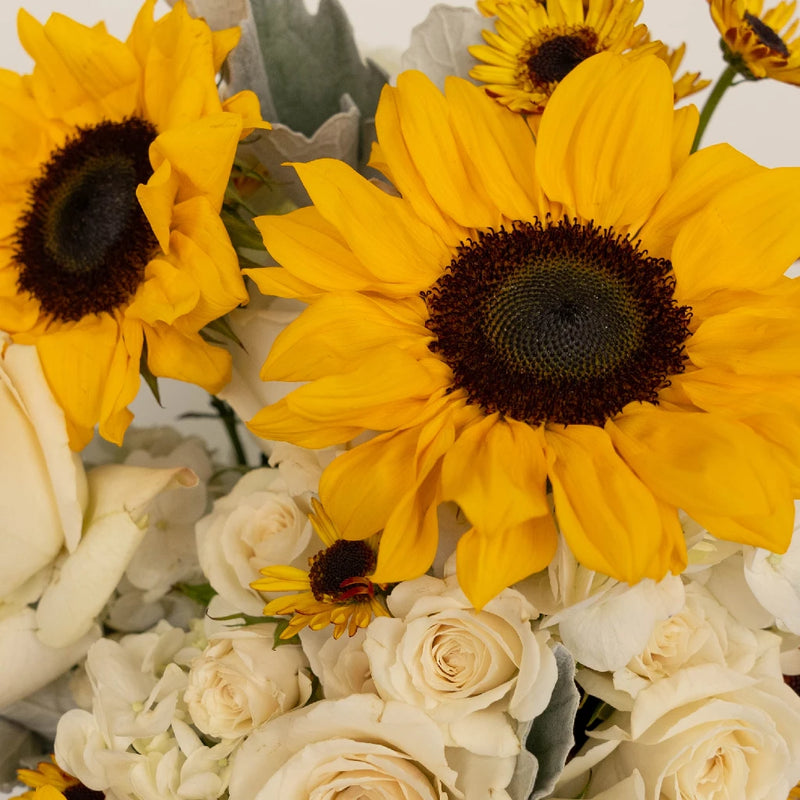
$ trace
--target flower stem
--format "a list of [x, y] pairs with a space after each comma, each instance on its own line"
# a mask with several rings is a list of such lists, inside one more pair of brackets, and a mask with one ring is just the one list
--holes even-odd
[[706, 101], [701, 111], [697, 129], [691, 152], [695, 152], [698, 148], [703, 135], [710, 120], [720, 100], [724, 94], [731, 85], [738, 72], [735, 67], [728, 65], [718, 79]]
[[213, 395], [210, 402], [217, 413], [224, 426], [232, 445], [236, 459], [236, 463], [241, 466], [248, 466], [247, 457], [237, 430], [237, 418], [231, 406]]

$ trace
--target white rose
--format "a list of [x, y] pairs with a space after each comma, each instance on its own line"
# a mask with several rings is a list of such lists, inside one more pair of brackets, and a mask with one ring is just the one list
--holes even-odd
[[[621, 778], [638, 769], [644, 781], [646, 800], [717, 800], [722, 797], [743, 800], [784, 800], [800, 778], [800, 699], [779, 679], [758, 681], [720, 667], [707, 665], [690, 669], [643, 692], [631, 717], [617, 712], [609, 721], [609, 729], [594, 734], [617, 746], [591, 771], [590, 797], [617, 784]], [[713, 697], [707, 694], [716, 688], [720, 689]]]
[[268, 623], [230, 630], [213, 635], [202, 655], [192, 662], [184, 700], [194, 723], [201, 731], [215, 738], [234, 738], [244, 736], [263, 723], [304, 703], [310, 695], [311, 682], [306, 672], [308, 663], [300, 645], [274, 645], [276, 625]]
[[364, 645], [377, 691], [382, 697], [401, 701], [420, 708], [446, 729], [447, 742], [481, 755], [504, 756], [519, 753], [519, 741], [503, 712], [518, 720], [531, 720], [546, 708], [557, 680], [557, 661], [547, 644], [550, 635], [532, 630], [531, 621], [539, 615], [517, 591], [506, 589], [477, 612], [463, 594], [454, 575], [442, 580], [426, 576], [397, 585], [387, 602], [394, 618], [376, 618], [368, 628]]
[[310, 553], [311, 526], [305, 514], [286, 490], [278, 469], [261, 468], [251, 471], [244, 475], [229, 494], [215, 502], [213, 511], [196, 524], [198, 554], [202, 568], [213, 588], [232, 606], [251, 615], [261, 615], [265, 600], [248, 585], [259, 578], [261, 567], [278, 564], [290, 564], [299, 560], [304, 566]]
[[85, 474], [79, 458], [70, 450], [63, 412], [56, 403], [45, 380], [35, 347], [10, 344], [7, 335], [0, 333], [0, 432], [6, 457], [0, 461], [0, 560], [0, 598], [5, 598], [53, 561], [63, 547], [73, 551], [80, 540], [83, 512], [87, 502]]
[[307, 627], [299, 631], [299, 636], [313, 673], [319, 680], [326, 699], [339, 699], [353, 694], [372, 693], [377, 692], [371, 676], [369, 661], [363, 647], [366, 636], [366, 629], [360, 627], [353, 636], [343, 636], [338, 639], [332, 637], [328, 628], [315, 631]]
[[376, 696], [364, 694], [333, 701], [322, 700], [271, 721], [253, 733], [235, 753], [230, 783], [230, 800], [307, 800], [311, 798], [356, 798], [363, 800], [459, 800], [463, 795], [456, 787], [457, 775], [447, 762], [444, 743], [438, 727], [420, 710], [400, 703], [385, 702]]
[[684, 603], [684, 589], [680, 576], [668, 575], [658, 583], [646, 578], [631, 586], [580, 566], [561, 538], [556, 555], [547, 570], [532, 576], [515, 587], [548, 617], [541, 626], [554, 629], [578, 663], [599, 671], [611, 671], [623, 668], [632, 658], [644, 650], [656, 624], [680, 610]]
[[686, 602], [684, 608], [670, 617], [656, 624], [647, 646], [624, 667], [608, 674], [579, 668], [577, 680], [588, 693], [600, 698], [618, 709], [630, 711], [638, 694], [650, 686], [687, 668], [704, 664], [717, 664], [745, 674], [764, 667], [767, 651], [772, 650], [770, 661], [773, 668], [777, 663], [780, 642], [774, 635], [761, 631], [753, 631], [740, 624], [710, 593], [697, 583], [691, 582], [686, 585]]

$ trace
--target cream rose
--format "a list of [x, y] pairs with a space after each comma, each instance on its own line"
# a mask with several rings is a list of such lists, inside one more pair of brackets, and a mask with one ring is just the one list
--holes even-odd
[[307, 673], [308, 662], [299, 645], [274, 646], [275, 624], [267, 623], [217, 633], [211, 636], [204, 653], [192, 662], [184, 700], [194, 723], [202, 732], [219, 739], [245, 736], [261, 724], [304, 703], [311, 694], [311, 680]]
[[243, 476], [228, 495], [216, 501], [212, 512], [196, 524], [197, 547], [201, 566], [211, 585], [231, 606], [252, 615], [261, 615], [265, 600], [248, 585], [259, 578], [261, 567], [277, 564], [290, 564], [298, 560], [305, 565], [312, 536], [311, 526], [304, 512], [287, 491], [279, 469], [255, 469]]
[[[638, 770], [644, 780], [646, 800], [783, 800], [800, 779], [800, 698], [779, 679], [757, 681], [721, 667], [706, 665], [690, 669], [647, 690], [646, 703], [641, 695], [632, 716], [617, 712], [608, 722], [608, 728], [593, 735], [609, 740], [596, 747], [598, 751], [610, 745], [614, 748], [583, 777], [583, 786], [591, 773], [589, 798], [615, 786], [621, 778]], [[589, 750], [587, 768], [594, 761]]]
[[0, 333], [0, 432], [6, 457], [0, 461], [0, 575], [0, 599], [6, 598], [54, 560], [64, 546], [72, 552], [77, 546], [81, 536], [83, 511], [87, 502], [86, 478], [80, 459], [70, 451], [63, 412], [56, 403], [45, 380], [35, 347], [10, 344], [7, 335]]
[[505, 714], [517, 720], [531, 720], [546, 708], [559, 675], [555, 658], [547, 643], [550, 635], [532, 630], [531, 621], [539, 615], [517, 591], [507, 589], [476, 612], [462, 592], [454, 574], [443, 580], [427, 576], [397, 585], [387, 601], [394, 618], [378, 618], [369, 625], [364, 645], [375, 685], [380, 696], [418, 707], [445, 728], [447, 742], [481, 755], [504, 756], [519, 753], [519, 742]]
[[459, 800], [464, 796], [456, 787], [457, 775], [447, 761], [444, 743], [439, 728], [420, 710], [400, 703], [386, 702], [374, 695], [362, 694], [335, 701], [322, 700], [273, 720], [254, 732], [235, 753], [230, 781], [230, 800], [307, 800], [311, 798], [353, 797], [359, 800]]
[[777, 665], [780, 639], [770, 633], [750, 630], [737, 621], [710, 593], [697, 583], [691, 582], [686, 585], [686, 602], [683, 609], [667, 619], [657, 623], [644, 650], [632, 658], [626, 666], [611, 673], [602, 673], [580, 668], [576, 679], [588, 693], [600, 698], [618, 709], [629, 711], [634, 707], [636, 697], [651, 686], [686, 669], [704, 664], [716, 664], [746, 674], [758, 669]]

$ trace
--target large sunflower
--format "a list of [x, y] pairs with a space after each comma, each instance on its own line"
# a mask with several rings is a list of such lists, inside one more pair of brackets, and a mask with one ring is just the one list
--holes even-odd
[[712, 18], [721, 35], [721, 44], [726, 60], [742, 75], [751, 80], [770, 78], [784, 82], [800, 85], [800, 36], [796, 36], [799, 20], [792, 19], [796, 9], [796, 2], [780, 2], [773, 8], [763, 13], [763, 0], [708, 0]]
[[390, 583], [422, 574], [437, 551], [437, 504], [456, 500], [473, 526], [457, 543], [459, 582], [478, 608], [499, 590], [548, 564], [557, 546], [554, 516], [576, 558], [589, 568], [628, 582], [681, 570], [687, 560], [678, 512], [681, 508], [716, 536], [782, 552], [792, 536], [794, 494], [800, 486], [800, 290], [784, 273], [800, 251], [800, 169], [764, 169], [729, 147], [716, 146], [688, 155], [698, 118], [694, 107], [674, 111], [670, 70], [657, 58], [628, 59], [602, 53], [576, 68], [550, 99], [535, 142], [522, 116], [509, 114], [476, 87], [452, 78], [443, 97], [420, 73], [405, 73], [381, 96], [373, 161], [393, 183], [400, 196], [389, 195], [336, 160], [295, 165], [315, 206], [257, 221], [270, 251], [283, 267], [251, 272], [263, 292], [308, 300], [308, 309], [277, 338], [261, 375], [266, 379], [309, 382], [255, 416], [250, 425], [258, 435], [316, 448], [351, 439], [368, 429], [384, 432], [337, 457], [321, 476], [320, 497], [344, 537], [358, 539], [383, 531], [374, 581]]
[[52, 392], [65, 410], [72, 447], [78, 449], [88, 441], [97, 422], [102, 436], [119, 444], [132, 416], [127, 407], [138, 391], [141, 362], [155, 375], [193, 382], [214, 393], [227, 381], [230, 369], [228, 353], [203, 341], [199, 329], [247, 299], [236, 256], [218, 214], [236, 147], [245, 125], [259, 124], [257, 98], [248, 92], [221, 104], [214, 77], [238, 38], [236, 29], [212, 33], [204, 21], [190, 19], [183, 2], [154, 23], [154, 0], [146, 0], [126, 43], [113, 38], [100, 26], [89, 28], [56, 13], [43, 26], [22, 10], [18, 18], [20, 40], [36, 63], [30, 76], [0, 70], [0, 327], [20, 342], [36, 344]]
[[541, 113], [558, 83], [578, 64], [592, 55], [606, 51], [618, 53], [632, 51], [654, 52], [659, 45], [650, 42], [646, 27], [636, 23], [643, 6], [643, 0], [590, 0], [586, 11], [583, 4], [574, 0], [549, 0], [546, 4], [535, 0], [480, 0], [477, 7], [485, 16], [496, 15], [494, 31], [483, 30], [484, 44], [470, 46], [469, 52], [482, 63], [472, 69], [469, 75], [485, 84], [487, 92], [512, 110], [527, 113]]

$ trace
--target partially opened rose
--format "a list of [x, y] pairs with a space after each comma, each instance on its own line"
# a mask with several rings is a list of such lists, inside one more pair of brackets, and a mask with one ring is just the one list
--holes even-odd
[[355, 798], [362, 800], [460, 800], [464, 796], [456, 787], [457, 775], [447, 762], [444, 743], [439, 728], [419, 709], [400, 703], [383, 701], [375, 695], [362, 694], [335, 701], [322, 700], [273, 720], [254, 732], [235, 753], [230, 783], [230, 800], [308, 800], [312, 798]]
[[519, 753], [519, 742], [505, 714], [517, 720], [531, 720], [546, 708], [557, 680], [557, 662], [548, 645], [549, 633], [532, 631], [531, 621], [539, 614], [518, 591], [506, 589], [476, 612], [460, 588], [455, 574], [443, 580], [426, 576], [398, 585], [387, 600], [393, 617], [376, 618], [368, 627], [364, 646], [378, 693], [386, 699], [398, 700], [420, 708], [444, 728], [447, 742], [481, 755], [505, 756]]
[[202, 732], [219, 739], [245, 736], [261, 724], [305, 702], [311, 694], [311, 681], [306, 671], [308, 663], [299, 645], [274, 646], [275, 624], [267, 623], [221, 631], [210, 637], [209, 644], [200, 656], [192, 662], [184, 698], [193, 722]]

